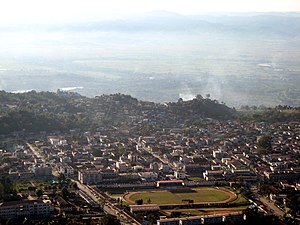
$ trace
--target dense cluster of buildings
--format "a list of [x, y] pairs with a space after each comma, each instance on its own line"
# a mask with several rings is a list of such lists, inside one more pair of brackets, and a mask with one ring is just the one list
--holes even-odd
[[[257, 123], [234, 121], [222, 121], [211, 119], [203, 119], [201, 126], [196, 126], [172, 128], [153, 128], [147, 136], [141, 136], [133, 134], [129, 131], [112, 128], [103, 129], [98, 132], [82, 132], [78, 130], [72, 130], [70, 135], [62, 135], [48, 136], [41, 140], [37, 140], [25, 146], [17, 146], [9, 150], [0, 152], [1, 157], [7, 159], [0, 169], [0, 173], [7, 173], [11, 180], [42, 179], [48, 179], [53, 175], [62, 174], [66, 177], [78, 180], [81, 184], [89, 184], [107, 187], [127, 187], [136, 185], [158, 187], [168, 184], [193, 186], [222, 184], [233, 182], [240, 182], [255, 185], [259, 183], [269, 183], [271, 200], [284, 205], [288, 198], [290, 193], [300, 193], [300, 170], [298, 157], [300, 152], [300, 123]], [[165, 219], [160, 219], [159, 224], [208, 224], [209, 219], [228, 221], [230, 217], [201, 217], [195, 219], [199, 222], [192, 223], [184, 219], [173, 220], [169, 222]], [[260, 153], [257, 141], [262, 134], [272, 137], [272, 150], [266, 154]], [[45, 209], [45, 215], [52, 210], [42, 203], [26, 203], [29, 215], [31, 208], [37, 208], [36, 204], [41, 204]], [[7, 210], [11, 213], [20, 213], [20, 204], [14, 209], [3, 209], [0, 215], [4, 215]], [[151, 116], [147, 122], [151, 123]], [[39, 214], [40, 211], [33, 211]]]

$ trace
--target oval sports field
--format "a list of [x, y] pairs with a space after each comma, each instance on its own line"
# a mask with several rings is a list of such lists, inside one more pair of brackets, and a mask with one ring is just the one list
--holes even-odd
[[194, 203], [225, 203], [233, 201], [238, 197], [234, 193], [229, 191], [230, 190], [215, 188], [192, 188], [190, 189], [186, 189], [164, 190], [153, 190], [147, 191], [131, 192], [124, 195], [124, 199], [130, 204], [135, 204], [135, 200], [142, 199], [144, 204], [182, 204], [182, 200], [193, 200]]

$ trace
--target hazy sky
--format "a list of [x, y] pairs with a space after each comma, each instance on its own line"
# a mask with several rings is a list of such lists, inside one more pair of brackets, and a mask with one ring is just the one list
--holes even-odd
[[158, 10], [170, 11], [185, 14], [193, 14], [211, 12], [249, 12], [292, 11], [300, 11], [300, 0], [23, 0], [2, 0], [0, 4], [0, 23], [5, 24], [16, 23], [41, 22], [39, 23], [50, 22], [56, 22], [73, 21], [103, 18], [124, 14], [140, 13]]

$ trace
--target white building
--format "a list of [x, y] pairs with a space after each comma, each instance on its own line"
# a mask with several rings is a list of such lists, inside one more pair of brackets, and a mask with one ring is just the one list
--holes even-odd
[[149, 181], [154, 181], [158, 179], [158, 174], [154, 172], [140, 172], [138, 173], [141, 179]]
[[219, 150], [214, 150], [213, 153], [213, 157], [217, 159], [222, 159], [223, 155], [224, 156], [223, 152], [222, 152]]
[[208, 181], [221, 180], [225, 179], [224, 178], [224, 171], [222, 170], [206, 170], [203, 174], [203, 178]]
[[124, 162], [118, 162], [120, 161], [116, 162], [116, 166], [118, 169], [120, 173], [128, 172], [127, 171], [128, 168], [126, 163]]
[[159, 164], [157, 162], [154, 162], [150, 163], [150, 169], [154, 171], [158, 171], [159, 169]]
[[159, 170], [163, 172], [164, 173], [168, 173], [170, 171], [170, 167], [166, 164], [162, 164]]
[[102, 182], [102, 175], [100, 171], [98, 170], [82, 170], [78, 172], [78, 179], [80, 183], [85, 184], [98, 184]]
[[74, 168], [72, 166], [65, 164], [61, 165], [59, 168], [59, 172], [63, 174], [64, 174], [65, 177], [73, 177], [74, 175]]
[[16, 201], [0, 203], [0, 217], [1, 219], [5, 219], [29, 216], [34, 217], [46, 217], [51, 215], [54, 210], [54, 207], [49, 203], [45, 201], [44, 203], [42, 200], [25, 200], [21, 201]]
[[50, 144], [55, 146], [59, 145], [60, 141], [60, 139], [58, 138], [51, 137], [53, 138], [49, 138]]
[[174, 171], [174, 175], [176, 179], [183, 180], [186, 178], [186, 174], [184, 172], [178, 171]]
[[137, 156], [134, 154], [131, 153], [128, 155], [128, 159], [133, 163], [137, 162]]

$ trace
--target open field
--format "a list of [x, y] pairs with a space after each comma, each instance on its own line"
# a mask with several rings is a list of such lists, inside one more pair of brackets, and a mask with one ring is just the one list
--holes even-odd
[[158, 190], [139, 192], [130, 192], [124, 196], [125, 200], [131, 204], [135, 204], [135, 201], [139, 199], [143, 199], [144, 204], [150, 203], [153, 204], [181, 204], [183, 200], [192, 200], [196, 203], [211, 203], [209, 202], [217, 203], [230, 202], [236, 200], [236, 195], [229, 191], [223, 189], [209, 188], [191, 188], [193, 189], [173, 190]]

